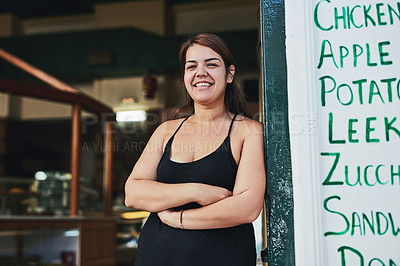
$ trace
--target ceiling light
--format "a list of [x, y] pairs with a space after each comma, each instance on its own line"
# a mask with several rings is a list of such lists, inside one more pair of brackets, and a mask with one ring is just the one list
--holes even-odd
[[120, 111], [116, 113], [116, 118], [117, 122], [139, 122], [146, 121], [147, 117], [147, 115], [145, 111], [143, 110], [134, 110], [132, 111]]

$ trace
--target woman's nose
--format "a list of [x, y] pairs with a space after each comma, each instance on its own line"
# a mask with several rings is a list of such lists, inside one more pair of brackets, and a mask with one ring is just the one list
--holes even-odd
[[200, 67], [199, 67], [196, 73], [196, 75], [197, 77], [206, 76], [208, 75], [206, 70], [204, 68]]

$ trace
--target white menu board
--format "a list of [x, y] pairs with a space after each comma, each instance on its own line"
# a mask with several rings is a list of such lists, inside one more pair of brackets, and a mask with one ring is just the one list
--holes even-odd
[[[285, 0], [286, 18], [289, 114], [293, 168], [296, 265], [354, 265], [359, 266], [400, 265], [400, 1], [322, 0], [303, 1]], [[300, 130], [307, 123], [313, 125], [313, 130]]]

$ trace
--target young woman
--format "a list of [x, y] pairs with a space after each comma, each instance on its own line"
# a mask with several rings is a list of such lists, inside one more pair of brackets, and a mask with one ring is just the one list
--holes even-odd
[[265, 177], [262, 124], [243, 116], [243, 95], [235, 83], [235, 63], [225, 43], [217, 35], [203, 33], [194, 36], [182, 45], [179, 56], [183, 79], [187, 94], [187, 102], [183, 109], [193, 114], [183, 119], [168, 121], [160, 125], [153, 134], [127, 181], [125, 189], [127, 206], [151, 212], [141, 232], [135, 266], [187, 266], [191, 265], [212, 266], [244, 266], [256, 264], [255, 238], [252, 223], [258, 216], [262, 208], [265, 188]]

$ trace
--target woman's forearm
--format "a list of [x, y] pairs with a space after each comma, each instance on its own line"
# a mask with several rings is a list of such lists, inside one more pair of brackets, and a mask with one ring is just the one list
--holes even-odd
[[248, 191], [241, 193], [241, 194], [226, 198], [213, 204], [196, 209], [185, 210], [182, 215], [182, 221], [180, 215], [181, 215], [180, 211], [175, 212], [167, 211], [159, 213], [161, 220], [165, 223], [173, 227], [180, 228], [181, 226], [185, 229], [207, 229], [224, 228], [252, 222], [258, 217], [263, 205], [263, 198], [255, 198], [248, 195]]
[[126, 206], [153, 212], [157, 212], [186, 204], [192, 202], [196, 202], [203, 206], [209, 205], [221, 200], [232, 195], [233, 193], [224, 188], [200, 183], [190, 183], [168, 184], [162, 183], [152, 180], [133, 179], [133, 178], [126, 181], [125, 192], [126, 196], [125, 201]]
[[125, 189], [125, 203], [127, 207], [131, 207], [137, 209], [144, 210], [152, 212], [156, 212], [186, 204], [195, 201], [194, 194], [195, 196], [193, 184], [189, 183], [175, 184], [166, 184], [151, 180], [130, 179], [126, 182]]

